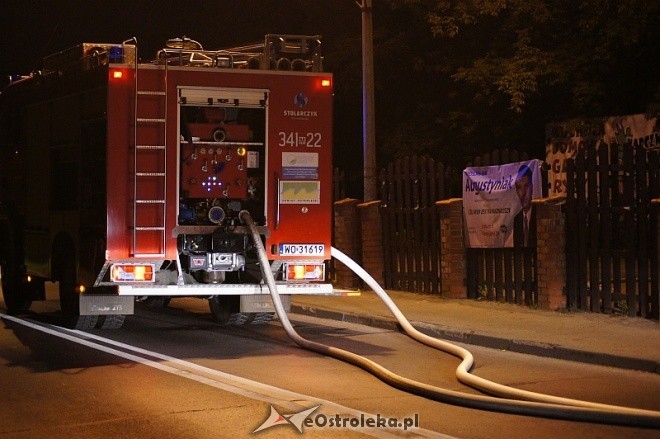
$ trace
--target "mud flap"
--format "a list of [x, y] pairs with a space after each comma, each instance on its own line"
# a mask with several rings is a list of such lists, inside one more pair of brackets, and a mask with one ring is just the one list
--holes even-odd
[[[240, 312], [276, 312], [271, 296], [267, 294], [260, 294], [256, 295], [244, 295], [240, 296]], [[285, 311], [289, 313], [291, 306], [291, 295], [280, 295]]]
[[130, 315], [134, 314], [134, 297], [132, 296], [95, 295], [80, 295], [80, 315]]

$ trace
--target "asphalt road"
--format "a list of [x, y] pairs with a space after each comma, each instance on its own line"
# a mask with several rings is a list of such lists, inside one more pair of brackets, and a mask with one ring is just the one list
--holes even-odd
[[[396, 390], [355, 366], [300, 349], [290, 341], [279, 323], [223, 329], [211, 321], [206, 302], [198, 299], [174, 299], [168, 309], [137, 308], [120, 331], [71, 332], [49, 325], [57, 320], [57, 304], [41, 301], [32, 306], [38, 313], [19, 320], [4, 318], [0, 330], [0, 437], [157, 437], [161, 438], [252, 437], [301, 437], [295, 423], [304, 418], [288, 416], [318, 406], [307, 418], [308, 425], [303, 425], [303, 437], [440, 437], [482, 438], [577, 437], [631, 438], [658, 437], [655, 430], [546, 419], [468, 409], [425, 399]], [[613, 404], [660, 410], [660, 375], [587, 365], [467, 346], [476, 358], [475, 374], [494, 381], [532, 391]], [[406, 377], [442, 387], [476, 394], [455, 379], [456, 358], [421, 345], [402, 334], [386, 330], [295, 315], [290, 316], [298, 331], [306, 338], [359, 353]], [[401, 424], [395, 428], [351, 429], [351, 419], [360, 419]], [[403, 422], [418, 423], [420, 428], [404, 431]], [[251, 434], [266, 422], [276, 423], [282, 423]], [[332, 422], [343, 424], [341, 429], [329, 426]]]

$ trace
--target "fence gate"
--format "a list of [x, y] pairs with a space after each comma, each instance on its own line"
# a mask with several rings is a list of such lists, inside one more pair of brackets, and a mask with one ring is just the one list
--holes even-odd
[[382, 205], [381, 209], [383, 233], [384, 267], [385, 288], [429, 293], [440, 291], [440, 262], [439, 219], [435, 203], [445, 197], [449, 191], [444, 166], [427, 157], [407, 157], [396, 160], [380, 171], [379, 178]]
[[567, 162], [567, 202], [566, 206], [567, 234], [567, 300], [569, 307], [606, 313], [619, 312], [632, 316], [638, 316], [657, 319], [659, 314], [658, 205], [652, 205], [651, 200], [660, 198], [660, 152], [648, 150], [642, 146], [631, 143], [598, 146], [596, 140], [585, 140], [583, 147], [579, 148], [575, 159]]

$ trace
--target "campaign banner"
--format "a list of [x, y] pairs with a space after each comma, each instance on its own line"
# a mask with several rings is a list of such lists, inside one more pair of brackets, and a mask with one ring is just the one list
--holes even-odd
[[495, 166], [470, 167], [463, 170], [463, 215], [466, 228], [466, 243], [469, 248], [497, 248], [535, 245], [531, 240], [535, 238], [535, 221], [531, 199], [542, 197], [541, 160], [532, 160]]

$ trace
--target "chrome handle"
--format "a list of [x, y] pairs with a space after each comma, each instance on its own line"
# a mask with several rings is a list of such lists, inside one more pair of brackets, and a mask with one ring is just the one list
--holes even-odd
[[280, 180], [281, 180], [278, 174], [279, 173], [275, 173], [276, 181], [276, 209], [275, 230], [277, 230], [278, 229], [280, 221], [280, 207], [281, 201], [280, 184]]

